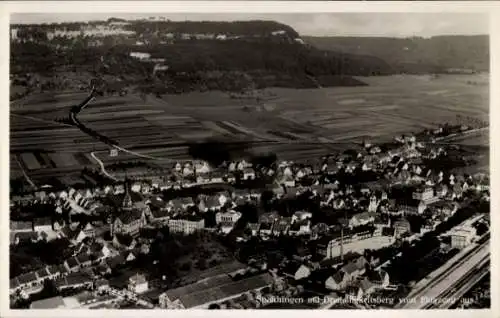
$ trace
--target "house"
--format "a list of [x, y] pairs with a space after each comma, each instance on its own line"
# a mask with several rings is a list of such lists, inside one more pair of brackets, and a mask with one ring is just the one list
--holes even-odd
[[289, 262], [283, 270], [283, 272], [286, 276], [294, 278], [297, 281], [310, 276], [311, 274], [311, 269], [310, 267], [300, 263], [291, 261], [293, 262]]
[[50, 274], [45, 266], [44, 268], [37, 270], [35, 273], [37, 277], [37, 281], [40, 283], [41, 283], [46, 279], [50, 278]]
[[353, 300], [360, 300], [363, 296], [363, 290], [359, 284], [355, 284], [355, 285], [348, 286], [345, 291], [346, 297]]
[[389, 275], [386, 271], [382, 270], [373, 270], [368, 273], [367, 277], [370, 282], [379, 288], [384, 288], [388, 286], [390, 282], [389, 279]]
[[327, 224], [323, 223], [318, 223], [312, 227], [311, 230], [311, 237], [314, 239], [316, 239], [321, 236], [326, 234], [329, 230], [329, 226]]
[[449, 198], [451, 198], [453, 200], [462, 198], [464, 190], [463, 189], [458, 183], [455, 183], [452, 188], [451, 192], [449, 194]]
[[447, 185], [443, 184], [438, 184], [440, 185], [437, 185], [435, 190], [436, 192], [436, 196], [439, 198], [443, 198], [447, 195], [448, 191], [448, 189]]
[[209, 196], [205, 199], [201, 199], [200, 202], [198, 206], [200, 211], [202, 212], [213, 211], [217, 211], [224, 207], [226, 203], [229, 200], [223, 195], [219, 195], [221, 196]]
[[330, 290], [334, 291], [343, 290], [347, 287], [349, 282], [350, 282], [350, 278], [348, 276], [344, 271], [340, 270], [333, 275], [328, 278], [325, 283], [325, 287]]
[[425, 210], [427, 208], [427, 204], [423, 201], [414, 199], [409, 199], [411, 200], [407, 200], [399, 202], [399, 210], [404, 214], [422, 214]]
[[81, 254], [76, 257], [76, 258], [79, 264], [80, 268], [87, 267], [91, 265], [91, 260], [88, 254]]
[[149, 212], [150, 212], [147, 216], [149, 217], [151, 222], [157, 222], [161, 223], [167, 221], [169, 216], [168, 214], [170, 210], [169, 208], [170, 208], [165, 201], [163, 201], [161, 197], [156, 196], [144, 202], [149, 206]]
[[87, 236], [83, 230], [80, 230], [76, 236], [76, 237], [73, 238], [73, 241], [76, 243], [80, 243], [84, 241], [87, 237]]
[[350, 280], [354, 279], [364, 273], [366, 269], [366, 264], [367, 266], [368, 262], [363, 256], [360, 256], [360, 257], [350, 262], [342, 267], [341, 269], [347, 276]]
[[32, 222], [14, 221], [10, 221], [10, 225], [9, 228], [11, 233], [24, 232], [32, 232], [33, 230], [33, 226]]
[[116, 256], [109, 258], [105, 261], [111, 270], [115, 269], [121, 266], [126, 263], [125, 257], [121, 254], [116, 255]]
[[358, 283], [359, 287], [361, 287], [363, 295], [365, 296], [370, 294], [374, 292], [377, 286], [373, 283], [367, 278], [366, 277]]
[[288, 234], [293, 236], [306, 235], [310, 234], [311, 232], [311, 226], [310, 228], [311, 221], [307, 219], [305, 219], [305, 220], [293, 222], [290, 226], [289, 231], [288, 229]]
[[55, 285], [58, 290], [61, 291], [65, 289], [73, 288], [92, 287], [93, 281], [89, 274], [82, 272], [78, 272], [74, 273], [71, 273], [55, 281]]
[[256, 176], [253, 168], [247, 168], [243, 169], [243, 180], [254, 180]]
[[109, 287], [109, 281], [106, 279], [98, 279], [94, 284], [94, 288], [99, 291], [108, 289]]
[[160, 224], [164, 224], [168, 223], [168, 221], [170, 214], [168, 209], [166, 208], [152, 208], [150, 214], [150, 221], [153, 222]]
[[44, 232], [48, 233], [53, 231], [52, 225], [52, 221], [50, 217], [46, 217], [44, 218], [37, 218], [33, 220], [33, 231], [38, 232]]
[[298, 211], [294, 213], [292, 217], [292, 224], [298, 221], [304, 221], [304, 220], [312, 218], [312, 214], [311, 212], [303, 211]]
[[253, 236], [257, 236], [257, 235], [259, 232], [260, 227], [260, 223], [249, 223], [248, 222], [247, 227], [251, 232], [252, 237]]
[[49, 278], [52, 279], [58, 279], [60, 277], [61, 273], [61, 271], [58, 266], [52, 265], [51, 266], [47, 266], [46, 268], [49, 274]]
[[354, 228], [355, 227], [369, 224], [374, 222], [376, 214], [371, 212], [364, 212], [353, 215], [350, 219], [349, 218], [348, 224], [350, 228]]
[[34, 271], [17, 276], [16, 278], [18, 283], [16, 289], [20, 289], [31, 288], [39, 285], [39, 281]]
[[293, 176], [291, 175], [284, 175], [280, 181], [280, 184], [282, 184], [287, 188], [293, 188], [296, 186], [296, 182]]
[[23, 243], [34, 243], [40, 240], [40, 237], [38, 233], [31, 231], [29, 232], [20, 232], [14, 233], [13, 237], [13, 241], [12, 244], [17, 245]]
[[144, 275], [140, 274], [137, 273], [137, 274], [129, 278], [128, 289], [130, 291], [134, 293], [139, 294], [146, 292], [148, 289], [148, 282], [146, 279]]
[[129, 251], [131, 252], [127, 252], [129, 253], [125, 255], [127, 255], [125, 259], [127, 261], [125, 262], [130, 262], [135, 260], [136, 258], [136, 256], [134, 252], [133, 251]]
[[456, 203], [448, 201], [440, 201], [431, 205], [429, 208], [432, 211], [433, 215], [441, 215], [447, 217], [448, 217], [454, 214], [458, 209], [458, 207]]
[[172, 200], [168, 202], [168, 204], [169, 208], [175, 211], [186, 210], [191, 207], [196, 206], [192, 197], [181, 197]]
[[404, 218], [402, 218], [394, 222], [394, 226], [395, 235], [399, 237], [405, 233], [411, 233], [411, 227], [409, 221]]
[[107, 275], [112, 273], [112, 269], [105, 263], [98, 265], [94, 269], [97, 274], [102, 276]]
[[116, 248], [120, 248], [128, 250], [134, 249], [137, 243], [137, 242], [134, 237], [133, 238], [131, 235], [118, 233], [113, 236], [113, 240], [112, 243]]
[[422, 225], [420, 229], [420, 234], [422, 235], [426, 233], [434, 230], [436, 225], [437, 225], [434, 221], [430, 219], [426, 219], [426, 221]]
[[64, 266], [68, 272], [75, 272], [79, 270], [80, 268], [80, 263], [79, 263], [77, 258], [75, 257], [71, 257], [64, 262]]
[[288, 234], [288, 233], [290, 226], [289, 220], [287, 220], [284, 218], [283, 218], [273, 224], [272, 230], [272, 234], [275, 236], [285, 235]]

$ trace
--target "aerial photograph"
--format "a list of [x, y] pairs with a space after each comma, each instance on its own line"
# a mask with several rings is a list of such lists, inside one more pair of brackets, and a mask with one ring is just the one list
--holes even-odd
[[477, 13], [147, 13], [16, 13], [10, 15], [10, 130], [9, 287], [10, 309], [451, 309], [490, 309], [490, 205], [489, 120], [490, 44], [488, 15]]

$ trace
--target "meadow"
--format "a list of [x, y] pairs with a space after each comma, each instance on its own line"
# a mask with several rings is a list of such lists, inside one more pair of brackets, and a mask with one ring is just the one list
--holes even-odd
[[[343, 150], [365, 139], [375, 142], [391, 139], [397, 134], [415, 132], [447, 122], [455, 122], [458, 114], [488, 121], [489, 109], [488, 86], [470, 85], [470, 81], [484, 80], [484, 76], [442, 75], [438, 77], [399, 75], [362, 78], [369, 86], [308, 89], [295, 89], [275, 88], [263, 90], [257, 98], [236, 99], [223, 92], [216, 91], [169, 95], [159, 98], [149, 95], [145, 101], [137, 95], [97, 97], [78, 117], [84, 125], [117, 142], [124, 148], [156, 158], [156, 165], [172, 165], [171, 160], [189, 159], [187, 147], [171, 147], [173, 143], [202, 141], [210, 138], [221, 138], [235, 140], [254, 140], [251, 152], [275, 152], [280, 159], [293, 160], [313, 159], [325, 154]], [[66, 176], [78, 173], [84, 167], [99, 167], [90, 154], [93, 150], [106, 165], [120, 161], [140, 160], [131, 154], [119, 153], [117, 157], [110, 157], [109, 147], [86, 135], [75, 127], [55, 121], [68, 117], [69, 109], [86, 98], [84, 92], [66, 92], [59, 94], [46, 94], [17, 101], [11, 105], [10, 128], [11, 165], [12, 175], [19, 176], [21, 167], [34, 180], [55, 176]], [[485, 143], [486, 137], [471, 137], [458, 141], [469, 144]], [[266, 140], [280, 141], [272, 144], [258, 142]]]

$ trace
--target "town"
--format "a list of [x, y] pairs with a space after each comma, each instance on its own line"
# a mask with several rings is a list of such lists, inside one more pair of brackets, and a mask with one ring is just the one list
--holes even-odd
[[265, 17], [215, 14], [199, 15], [163, 14], [159, 17], [120, 13], [117, 17], [92, 11], [75, 14], [10, 14], [9, 197], [9, 309], [265, 309], [417, 309], [490, 308], [490, 269], [489, 28], [481, 27], [487, 15], [464, 27], [463, 16], [362, 13], [271, 14]]
[[[389, 308], [399, 303], [417, 286], [450, 261], [489, 240], [489, 175], [454, 172], [452, 165], [432, 170], [433, 164], [447, 161], [459, 147], [445, 141], [453, 135], [468, 133], [472, 129], [464, 125], [455, 127], [448, 125], [444, 134], [443, 128], [395, 137], [392, 142], [378, 145], [366, 141], [350, 150], [303, 163], [282, 161], [252, 163], [243, 159], [224, 163], [219, 168], [197, 160], [176, 163], [162, 174], [124, 174], [114, 184], [81, 189], [73, 188], [54, 190], [48, 184], [32, 194], [11, 195], [10, 230], [10, 295], [12, 308], [209, 308]], [[286, 297], [302, 301], [272, 301]], [[315, 297], [333, 301], [306, 301]], [[380, 299], [371, 302], [362, 299]]]

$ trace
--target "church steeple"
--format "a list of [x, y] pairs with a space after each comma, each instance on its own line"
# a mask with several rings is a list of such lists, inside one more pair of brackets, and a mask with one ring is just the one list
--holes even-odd
[[132, 206], [132, 201], [129, 190], [130, 186], [130, 185], [127, 179], [124, 184], [125, 190], [125, 194], [124, 198], [122, 202], [122, 207], [125, 208], [131, 208]]

